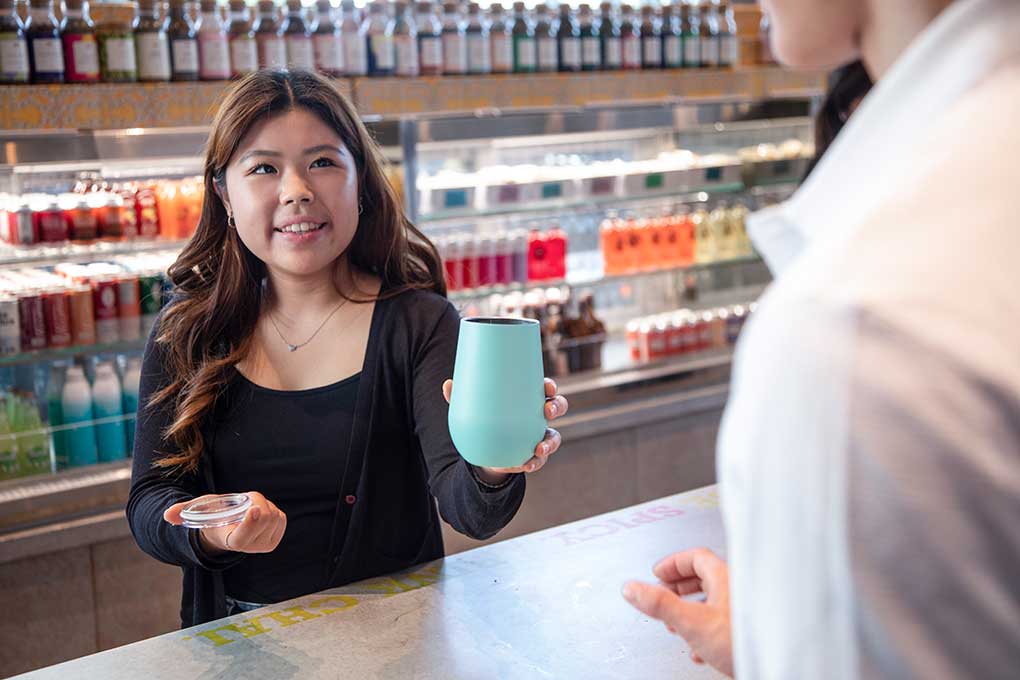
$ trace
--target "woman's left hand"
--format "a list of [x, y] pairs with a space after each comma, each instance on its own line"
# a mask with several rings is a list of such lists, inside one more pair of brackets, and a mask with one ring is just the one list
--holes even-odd
[[[549, 457], [559, 449], [561, 444], [561, 438], [559, 432], [551, 428], [547, 428], [544, 439], [536, 447], [533, 457], [520, 466], [511, 468], [478, 468], [479, 472], [484, 473], [483, 481], [497, 483], [508, 474], [534, 472], [543, 467]], [[544, 382], [546, 400], [544, 407], [546, 420], [550, 421], [561, 417], [566, 414], [569, 407], [568, 401], [561, 395], [557, 394], [557, 384], [551, 379], [545, 377]], [[449, 404], [452, 392], [453, 380], [446, 380], [443, 385], [444, 396]]]

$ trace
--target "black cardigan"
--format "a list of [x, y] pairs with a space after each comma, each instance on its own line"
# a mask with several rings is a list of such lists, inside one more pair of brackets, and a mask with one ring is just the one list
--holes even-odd
[[[339, 480], [339, 500], [329, 549], [335, 563], [327, 588], [400, 570], [444, 556], [439, 514], [462, 534], [479, 539], [492, 537], [514, 517], [525, 495], [524, 475], [516, 475], [498, 490], [479, 483], [469, 464], [460, 457], [451, 440], [447, 424], [448, 407], [441, 392], [442, 381], [452, 376], [459, 322], [458, 314], [447, 300], [431, 292], [411, 291], [376, 303], [362, 373], [347, 464]], [[152, 466], [158, 454], [177, 450], [161, 436], [172, 415], [168, 409], [145, 409], [149, 397], [166, 384], [162, 348], [154, 342], [155, 328], [144, 351], [140, 389], [140, 403], [130, 492], [126, 512], [131, 531], [141, 549], [158, 560], [183, 567], [182, 626], [188, 627], [226, 616], [222, 570], [245, 558], [240, 552], [211, 556], [199, 546], [196, 530], [168, 524], [162, 513], [175, 503], [217, 490], [207, 450], [197, 473], [183, 475]], [[212, 442], [210, 422], [204, 426], [206, 447]]]

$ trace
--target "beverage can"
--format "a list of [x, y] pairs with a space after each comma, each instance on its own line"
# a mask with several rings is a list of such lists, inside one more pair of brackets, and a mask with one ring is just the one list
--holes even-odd
[[70, 298], [67, 290], [63, 288], [52, 288], [42, 293], [44, 308], [48, 346], [52, 348], [65, 347], [71, 345], [72, 340]]
[[72, 287], [69, 300], [71, 324], [72, 345], [77, 346], [91, 345], [96, 343], [96, 327], [94, 311], [93, 293], [89, 285], [79, 285]]
[[45, 349], [47, 345], [47, 339], [44, 306], [41, 294], [38, 290], [25, 288], [18, 294], [18, 305], [20, 321], [21, 341], [21, 351], [27, 352]]
[[92, 285], [96, 335], [96, 341], [100, 344], [108, 344], [117, 342], [120, 338], [120, 331], [118, 313], [118, 280], [114, 277], [105, 277], [93, 280]]
[[21, 353], [21, 338], [19, 304], [17, 298], [6, 294], [0, 297], [0, 356], [11, 356]]
[[117, 311], [119, 322], [120, 341], [131, 341], [141, 339], [141, 309], [139, 289], [139, 277], [135, 274], [127, 273], [117, 278]]

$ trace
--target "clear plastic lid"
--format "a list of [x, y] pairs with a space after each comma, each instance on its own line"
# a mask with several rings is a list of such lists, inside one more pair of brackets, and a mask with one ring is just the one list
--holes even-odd
[[212, 528], [241, 522], [251, 505], [249, 497], [245, 494], [227, 494], [195, 501], [184, 508], [181, 512], [181, 516], [183, 525], [190, 528]]

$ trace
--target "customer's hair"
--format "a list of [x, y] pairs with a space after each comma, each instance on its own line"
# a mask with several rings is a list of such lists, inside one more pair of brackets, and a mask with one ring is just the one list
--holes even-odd
[[815, 154], [805, 174], [805, 179], [814, 169], [824, 154], [831, 145], [849, 118], [857, 104], [870, 90], [873, 83], [862, 62], [855, 61], [833, 71], [830, 76], [826, 96], [815, 118]]
[[159, 457], [157, 466], [196, 471], [203, 449], [202, 427], [228, 383], [233, 367], [248, 355], [262, 306], [266, 265], [244, 246], [235, 229], [228, 227], [226, 209], [216, 190], [225, 191], [225, 169], [247, 133], [258, 122], [297, 109], [311, 112], [337, 133], [356, 162], [359, 196], [363, 209], [353, 240], [336, 265], [339, 271], [344, 257], [351, 268], [376, 275], [384, 282], [381, 297], [391, 297], [410, 289], [428, 289], [445, 296], [446, 289], [438, 254], [432, 243], [410, 222], [384, 173], [384, 161], [380, 149], [361, 122], [351, 102], [327, 79], [314, 73], [298, 70], [263, 70], [245, 77], [227, 94], [215, 118], [205, 151], [203, 208], [197, 230], [168, 272], [174, 288], [173, 299], [162, 315], [156, 339], [168, 378], [167, 384], [155, 393], [147, 406], [173, 406], [175, 416], [163, 436], [178, 447], [180, 452]]

